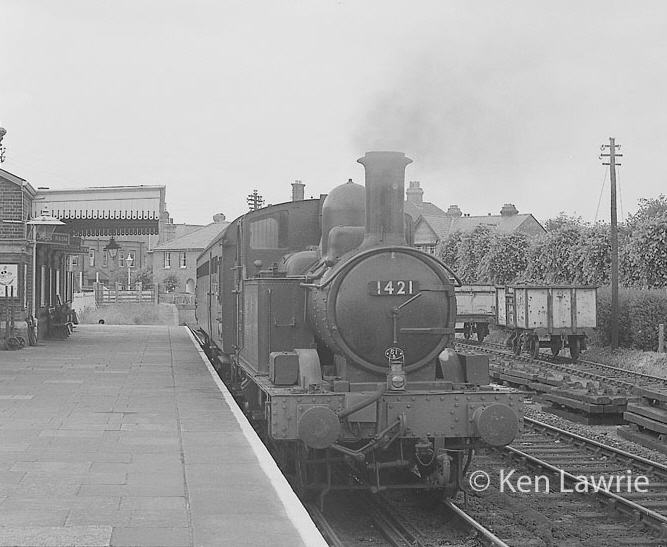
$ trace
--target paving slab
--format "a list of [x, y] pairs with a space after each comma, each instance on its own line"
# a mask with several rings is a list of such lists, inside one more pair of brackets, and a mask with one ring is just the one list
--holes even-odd
[[67, 340], [45, 342], [13, 352], [0, 350], [0, 547], [218, 547], [223, 546], [322, 547], [326, 544], [291, 489], [185, 327], [149, 326], [79, 325]]

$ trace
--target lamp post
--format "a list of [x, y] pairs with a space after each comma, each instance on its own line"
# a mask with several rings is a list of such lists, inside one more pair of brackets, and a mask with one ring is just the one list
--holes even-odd
[[49, 215], [47, 210], [42, 210], [41, 215], [26, 222], [30, 229], [30, 238], [32, 245], [32, 299], [31, 314], [36, 326], [37, 316], [37, 284], [36, 280], [37, 264], [37, 245], [38, 239], [45, 241], [50, 240], [56, 228], [64, 223], [58, 219]]
[[133, 259], [131, 254], [128, 250], [127, 258], [126, 256], [127, 272], [127, 291], [131, 290], [130, 284], [131, 268], [133, 264]]

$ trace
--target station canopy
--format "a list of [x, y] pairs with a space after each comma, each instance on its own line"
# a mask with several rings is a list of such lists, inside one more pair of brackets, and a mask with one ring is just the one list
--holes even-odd
[[132, 186], [92, 187], [85, 188], [55, 190], [39, 188], [33, 203], [32, 217], [36, 217], [45, 213], [57, 218], [66, 224], [65, 228], [72, 236], [87, 237], [104, 237], [118, 235], [149, 235], [158, 234], [159, 219], [166, 209], [165, 200], [166, 186], [145, 186]]

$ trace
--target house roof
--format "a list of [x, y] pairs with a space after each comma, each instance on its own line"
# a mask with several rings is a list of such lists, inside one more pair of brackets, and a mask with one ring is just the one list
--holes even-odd
[[153, 248], [153, 251], [200, 251], [207, 247], [213, 239], [219, 235], [230, 222], [214, 222], [186, 234], [163, 243]]
[[443, 239], [458, 231], [463, 232], [470, 232], [479, 226], [486, 226], [504, 234], [508, 234], [520, 231], [521, 226], [527, 222], [533, 225], [539, 224], [531, 214], [516, 214], [512, 215], [463, 216], [459, 217], [446, 215], [444, 216], [433, 216], [421, 215], [417, 220], [415, 224], [417, 225], [422, 222], [426, 222], [437, 235], [439, 239]]
[[408, 214], [412, 217], [413, 221], [417, 220], [419, 216], [439, 216], [447, 214], [441, 209], [430, 202], [426, 202], [416, 203], [411, 200], [406, 200], [404, 203], [404, 212]]
[[207, 225], [178, 224], [177, 224], [174, 224], [175, 230], [174, 237], [172, 237], [172, 241], [174, 239], [183, 237], [191, 233], [199, 230]]
[[414, 222], [415, 233], [424, 241], [431, 245], [434, 239], [441, 240], [458, 231], [463, 232], [470, 232], [479, 226], [486, 226], [506, 235], [519, 231], [527, 234], [534, 235], [545, 231], [543, 226], [530, 214], [519, 214], [514, 204], [505, 203], [502, 207], [499, 215], [476, 216], [464, 215], [457, 205], [451, 205], [446, 212], [429, 202], [422, 201], [424, 192], [420, 185], [419, 181], [410, 181], [409, 186], [406, 191], [407, 198], [404, 204], [404, 212], [411, 216]]

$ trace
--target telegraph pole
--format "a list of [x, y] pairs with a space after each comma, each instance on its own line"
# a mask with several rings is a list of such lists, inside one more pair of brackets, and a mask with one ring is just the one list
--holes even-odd
[[600, 149], [604, 152], [608, 148], [609, 154], [601, 154], [601, 158], [609, 158], [608, 162], [603, 161], [603, 165], [610, 165], [611, 195], [611, 262], [612, 301], [611, 318], [611, 346], [612, 350], [618, 349], [618, 321], [619, 307], [618, 284], [619, 270], [618, 247], [617, 213], [616, 194], [616, 166], [622, 165], [615, 160], [623, 155], [615, 152], [621, 145], [615, 145], [615, 138], [609, 138], [609, 145], [602, 145]]
[[257, 188], [251, 194], [247, 196], [247, 201], [250, 211], [255, 210], [261, 208], [264, 204], [264, 200], [262, 196], [258, 194]]

